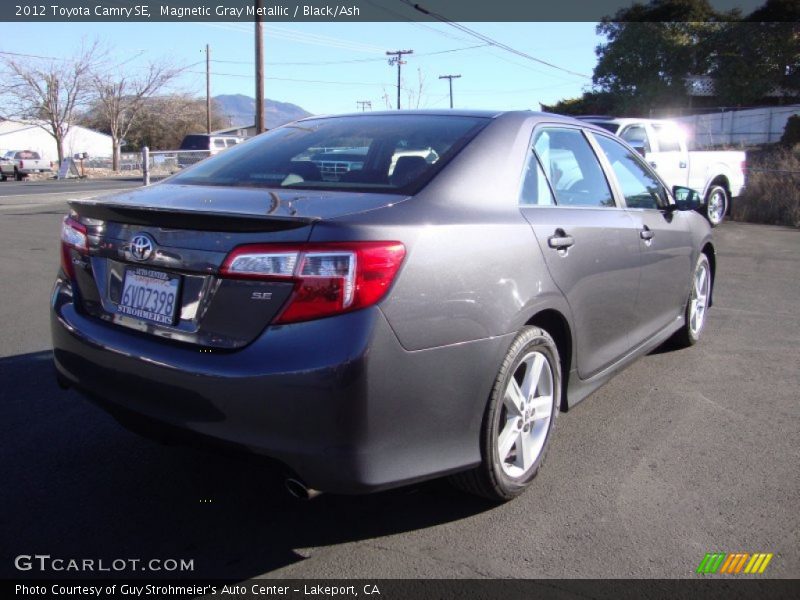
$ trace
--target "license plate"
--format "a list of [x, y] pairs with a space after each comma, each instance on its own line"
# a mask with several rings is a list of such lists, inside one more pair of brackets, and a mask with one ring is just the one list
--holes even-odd
[[163, 272], [141, 267], [126, 267], [122, 294], [118, 309], [119, 313], [162, 324], [173, 325], [179, 298], [178, 294], [180, 277]]

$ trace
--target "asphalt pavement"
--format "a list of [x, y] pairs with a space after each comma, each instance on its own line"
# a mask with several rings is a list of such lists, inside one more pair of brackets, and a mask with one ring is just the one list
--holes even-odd
[[800, 230], [726, 222], [713, 233], [719, 254], [715, 300], [702, 341], [690, 349], [661, 348], [633, 365], [559, 420], [547, 462], [531, 490], [501, 507], [464, 495], [437, 481], [364, 497], [324, 496], [303, 504], [284, 493], [278, 471], [265, 462], [186, 448], [161, 446], [127, 432], [73, 391], [59, 391], [53, 378], [49, 348], [48, 299], [58, 260], [58, 230], [65, 205], [37, 203], [0, 212], [0, 472], [0, 577], [18, 577], [11, 560], [18, 554], [44, 553], [63, 558], [182, 558], [194, 560], [193, 577], [497, 577], [502, 578], [691, 577], [706, 552], [774, 552], [765, 576], [800, 578], [800, 361]]

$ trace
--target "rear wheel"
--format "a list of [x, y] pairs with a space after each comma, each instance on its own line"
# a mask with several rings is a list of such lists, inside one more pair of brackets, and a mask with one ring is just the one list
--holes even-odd
[[724, 219], [728, 206], [729, 201], [727, 191], [723, 186], [715, 185], [708, 190], [706, 197], [706, 216], [710, 224], [714, 227], [720, 224]]
[[7, 176], [4, 174], [0, 174], [0, 180], [1, 182], [5, 182], [7, 180]]
[[497, 501], [509, 500], [521, 494], [530, 484], [543, 464], [557, 414], [561, 390], [561, 373], [557, 347], [551, 336], [544, 330], [534, 327], [525, 327], [513, 342], [498, 373], [484, 416], [480, 440], [482, 462], [476, 469], [450, 477], [454, 484], [465, 491]]
[[693, 274], [691, 289], [685, 312], [685, 324], [676, 334], [675, 338], [680, 346], [693, 346], [699, 339], [705, 326], [708, 306], [710, 300], [712, 277], [709, 261], [705, 253], [700, 253]]
[[16, 181], [21, 181], [24, 179], [24, 175], [22, 174], [15, 168], [14, 173], [14, 177]]

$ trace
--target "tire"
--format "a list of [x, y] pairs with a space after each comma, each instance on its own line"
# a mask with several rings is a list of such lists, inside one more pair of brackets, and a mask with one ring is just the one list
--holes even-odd
[[[712, 274], [707, 256], [701, 252], [692, 274], [692, 283], [685, 311], [685, 322], [682, 328], [677, 331], [674, 338], [679, 347], [688, 347], [697, 343], [705, 327], [709, 300], [711, 296]], [[700, 279], [701, 275], [703, 279], [701, 283]]]
[[7, 181], [7, 176], [4, 174], [0, 174], [0, 182], [4, 182]]
[[712, 227], [718, 226], [724, 219], [728, 209], [730, 201], [727, 190], [723, 186], [717, 185], [712, 185], [709, 189], [706, 195], [706, 208], [705, 215]]
[[534, 327], [525, 327], [520, 332], [507, 352], [495, 381], [484, 415], [480, 434], [481, 464], [472, 470], [453, 475], [449, 478], [455, 486], [466, 492], [500, 502], [511, 500], [522, 493], [531, 483], [541, 468], [552, 436], [561, 396], [562, 380], [558, 350], [552, 337], [544, 330]]
[[15, 167], [14, 173], [14, 177], [17, 182], [21, 181], [24, 179], [24, 175], [22, 175]]

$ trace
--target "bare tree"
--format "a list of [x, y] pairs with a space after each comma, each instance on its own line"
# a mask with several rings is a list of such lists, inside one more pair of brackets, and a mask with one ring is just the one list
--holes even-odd
[[404, 79], [402, 88], [405, 90], [407, 98], [406, 105], [410, 108], [412, 107], [418, 109], [420, 108], [425, 90], [425, 77], [421, 68], [417, 68], [417, 79], [418, 79], [416, 88], [407, 87]]
[[92, 76], [92, 85], [95, 95], [95, 104], [104, 130], [108, 131], [112, 139], [113, 154], [112, 167], [114, 171], [119, 171], [121, 145], [144, 108], [148, 100], [158, 94], [184, 70], [168, 62], [150, 62], [143, 75], [135, 76], [127, 76], [124, 71], [98, 73]]
[[0, 83], [0, 95], [4, 97], [9, 115], [20, 119], [29, 120], [49, 133], [55, 139], [59, 163], [64, 159], [64, 141], [72, 125], [76, 110], [87, 103], [91, 93], [91, 74], [102, 52], [96, 41], [89, 44], [83, 44], [78, 52], [72, 58], [54, 59], [48, 62], [41, 59], [9, 57], [3, 60], [5, 74]]

